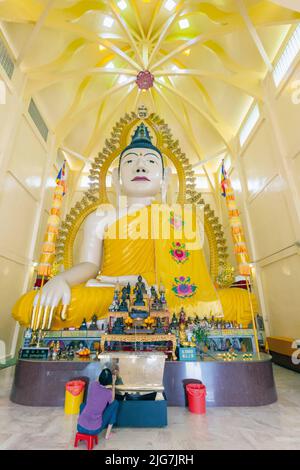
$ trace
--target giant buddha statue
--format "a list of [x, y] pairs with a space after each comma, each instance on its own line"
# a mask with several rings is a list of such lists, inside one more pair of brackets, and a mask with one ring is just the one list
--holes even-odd
[[[85, 317], [88, 322], [96, 314], [99, 319], [106, 317], [113, 298], [116, 285], [135, 285], [139, 274], [149, 294], [151, 286], [163, 285], [169, 310], [178, 312], [183, 308], [188, 316], [210, 317], [219, 315], [230, 321], [237, 321], [236, 311], [244, 318], [244, 322], [251, 321], [248, 292], [241, 289], [216, 289], [208, 270], [203, 249], [204, 237], [203, 221], [194, 204], [190, 205], [187, 210], [170, 211], [162, 223], [152, 215], [160, 212], [162, 206], [169, 207], [165, 202], [166, 195], [170, 181], [170, 170], [165, 167], [162, 152], [152, 142], [148, 129], [143, 122], [135, 128], [131, 142], [120, 152], [118, 166], [113, 171], [113, 181], [117, 196], [118, 203], [116, 208], [106, 204], [101, 204], [85, 218], [83, 225], [83, 241], [81, 247], [80, 262], [58, 274], [47, 282], [39, 292], [33, 291], [22, 296], [15, 305], [13, 311], [14, 318], [26, 327], [40, 324], [43, 317], [43, 328], [59, 329], [70, 327], [79, 327]], [[191, 223], [185, 220], [186, 214], [191, 218]], [[192, 228], [189, 233], [185, 230], [189, 224]], [[126, 198], [126, 204], [120, 202]]]

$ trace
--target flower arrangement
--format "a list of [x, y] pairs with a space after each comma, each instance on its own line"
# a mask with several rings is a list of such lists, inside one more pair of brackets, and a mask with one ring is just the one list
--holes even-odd
[[154, 323], [154, 319], [150, 317], [149, 317], [145, 319], [144, 324], [149, 330], [153, 325]]
[[133, 322], [133, 320], [129, 317], [128, 316], [125, 320], [126, 327], [129, 328], [132, 326]]
[[195, 325], [193, 329], [193, 336], [192, 338], [195, 342], [201, 351], [206, 352], [207, 350], [207, 346], [208, 336], [207, 329], [202, 326], [196, 325]]

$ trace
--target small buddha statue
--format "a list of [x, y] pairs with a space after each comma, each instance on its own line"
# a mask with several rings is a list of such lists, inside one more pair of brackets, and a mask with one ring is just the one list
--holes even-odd
[[54, 360], [58, 360], [60, 357], [61, 351], [60, 342], [58, 341], [55, 343], [54, 341], [54, 345], [52, 353], [52, 359]]
[[182, 322], [180, 323], [179, 324], [179, 342], [181, 346], [188, 346], [189, 344], [186, 332], [185, 324]]
[[86, 318], [83, 318], [83, 320], [79, 328], [79, 330], [83, 330], [83, 331], [88, 329], [87, 326]]
[[153, 286], [151, 286], [150, 290], [151, 298], [155, 299], [157, 297], [157, 293], [155, 287]]
[[119, 310], [119, 291], [116, 289], [115, 288], [113, 300], [110, 306], [109, 305], [109, 310], [110, 312], [114, 312]]
[[165, 288], [163, 284], [161, 283], [159, 287], [160, 299], [160, 301], [163, 307], [166, 303], [165, 292]]
[[225, 350], [229, 352], [234, 352], [234, 347], [233, 349], [232, 344], [230, 340], [230, 339], [227, 338], [225, 342]]
[[233, 338], [232, 341], [232, 346], [235, 352], [236, 351], [240, 351], [241, 348], [239, 339], [237, 338]]
[[174, 312], [172, 317], [170, 325], [170, 329], [174, 329], [177, 328], [178, 324], [178, 322], [175, 312]]
[[158, 299], [158, 295], [156, 291], [155, 290], [155, 294], [154, 299], [152, 303], [152, 309], [158, 311], [162, 309], [162, 305], [159, 298]]
[[93, 315], [91, 323], [88, 329], [91, 330], [98, 330], [97, 321], [98, 320], [97, 315]]
[[140, 284], [134, 291], [135, 293], [135, 298], [134, 305], [137, 306], [145, 306], [145, 301], [143, 299], [143, 292]]
[[117, 318], [112, 328], [112, 333], [115, 334], [123, 334], [125, 328], [124, 319], [122, 317], [118, 317], [120, 318]]
[[67, 349], [67, 356], [69, 360], [70, 360], [74, 359], [75, 354], [74, 352], [74, 348], [72, 344], [68, 346]]
[[163, 308], [166, 304], [165, 292], [161, 292], [160, 295], [160, 303], [162, 304]]
[[186, 316], [183, 308], [182, 306], [179, 314], [179, 324], [183, 323], [185, 326], [186, 320]]
[[128, 311], [127, 294], [127, 287], [123, 287], [122, 291], [121, 302], [119, 306], [119, 311], [127, 312]]
[[135, 293], [140, 289], [142, 293], [142, 294], [146, 294], [146, 288], [145, 284], [141, 275], [139, 275], [138, 278], [137, 282], [133, 291]]
[[127, 298], [128, 300], [130, 299], [131, 289], [131, 288], [129, 281], [126, 287], [127, 294]]
[[164, 331], [161, 319], [160, 317], [157, 317], [156, 324], [155, 333], [158, 334], [163, 334], [164, 332]]

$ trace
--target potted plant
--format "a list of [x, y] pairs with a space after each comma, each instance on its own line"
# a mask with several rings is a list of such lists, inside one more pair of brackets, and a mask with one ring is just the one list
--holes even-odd
[[193, 330], [193, 337], [196, 343], [198, 349], [200, 353], [207, 352], [208, 348], [207, 349], [207, 344], [208, 336], [206, 328], [202, 327], [203, 326], [196, 325], [194, 329]]

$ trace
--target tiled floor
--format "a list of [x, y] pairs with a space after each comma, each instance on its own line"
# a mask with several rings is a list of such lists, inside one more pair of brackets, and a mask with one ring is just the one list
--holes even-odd
[[[300, 374], [275, 366], [274, 371], [279, 399], [277, 403], [268, 406], [252, 408], [209, 408], [205, 416], [193, 415], [183, 408], [168, 408], [169, 426], [161, 429], [117, 429], [111, 440], [105, 441], [101, 435], [97, 449], [131, 450], [136, 449], [164, 449], [168, 450], [177, 449], [193, 450], [198, 449], [300, 449]], [[43, 408], [25, 407], [11, 403], [9, 399], [9, 392], [12, 380], [13, 367], [0, 371], [0, 449], [73, 449], [73, 443], [76, 420], [76, 416], [65, 416], [62, 408]]]

